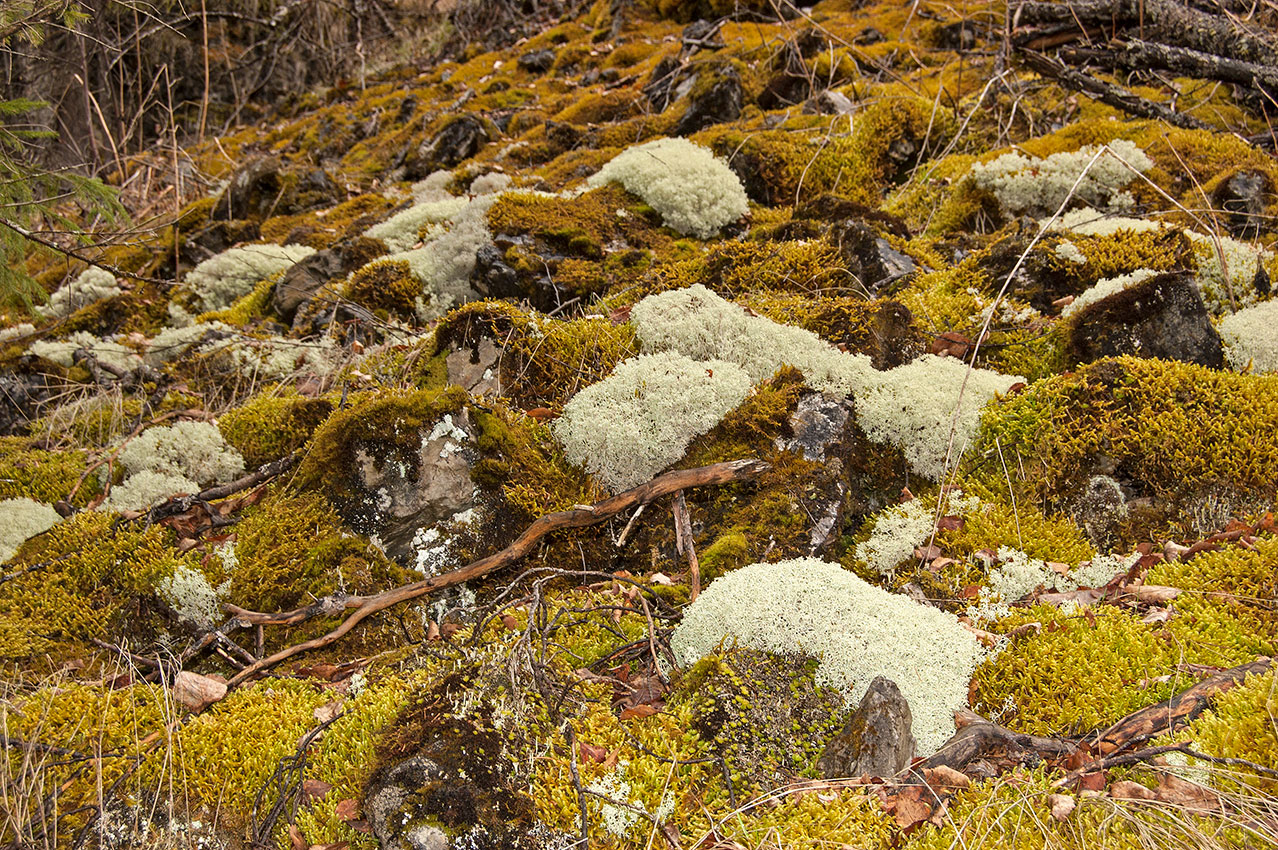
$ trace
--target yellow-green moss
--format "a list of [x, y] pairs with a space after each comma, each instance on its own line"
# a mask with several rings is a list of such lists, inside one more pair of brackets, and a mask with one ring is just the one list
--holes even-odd
[[1135, 615], [1105, 606], [1095, 609], [1094, 615], [1072, 614], [1047, 606], [1039, 606], [1004, 617], [992, 630], [1003, 633], [1033, 621], [1041, 625], [977, 668], [973, 682], [973, 709], [1018, 731], [1034, 734], [1079, 734], [1109, 725], [1132, 711], [1157, 703], [1193, 683], [1180, 669], [1180, 664], [1202, 656], [1191, 647], [1178, 647], [1160, 626], [1145, 624]]
[[81, 512], [24, 544], [8, 567], [13, 578], [0, 585], [0, 658], [27, 662], [46, 655], [57, 659], [81, 652], [88, 639], [152, 638], [164, 621], [154, 591], [159, 581], [170, 576], [180, 563], [196, 569], [192, 555], [183, 555], [170, 545], [166, 531], [157, 525], [144, 529], [134, 526], [113, 527], [115, 516], [107, 513]]
[[325, 399], [309, 398], [291, 394], [275, 395], [269, 392], [260, 394], [247, 402], [232, 409], [218, 419], [217, 425], [225, 440], [242, 455], [248, 468], [255, 468], [265, 463], [284, 457], [304, 445], [314, 431], [332, 411], [333, 404]]
[[[52, 451], [30, 448], [31, 441], [21, 437], [0, 437], [0, 499], [27, 498], [51, 504], [59, 500], [66, 499], [88, 465], [88, 454], [83, 450]], [[90, 476], [77, 492], [74, 504], [81, 507], [102, 491], [95, 476]]]
[[982, 464], [979, 476], [994, 490], [1004, 487], [1002, 467], [992, 462], [997, 438], [1019, 497], [1047, 503], [1078, 487], [1099, 456], [1110, 457], [1149, 495], [1168, 500], [1217, 483], [1262, 498], [1273, 495], [1278, 473], [1278, 444], [1268, 437], [1278, 429], [1278, 377], [1239, 375], [1172, 361], [1119, 358], [1099, 361], [1073, 372], [1039, 381], [1020, 394], [1005, 398], [987, 408], [974, 458]]
[[[1208, 755], [1245, 760], [1272, 770], [1278, 770], [1278, 727], [1274, 726], [1278, 713], [1278, 679], [1272, 670], [1266, 674], [1248, 677], [1244, 682], [1219, 696], [1212, 707], [1191, 724], [1184, 734], [1176, 737], [1187, 739], [1193, 748]], [[1214, 783], [1229, 789], [1247, 785], [1271, 794], [1278, 788], [1278, 779], [1241, 767], [1216, 768]]]
[[[69, 840], [97, 809], [101, 789], [114, 789], [120, 800], [148, 800], [155, 790], [133, 771], [135, 760], [151, 748], [172, 717], [172, 707], [161, 685], [135, 684], [112, 690], [102, 686], [53, 680], [29, 694], [0, 700], [0, 726], [8, 737], [82, 754], [92, 762], [36, 751], [20, 755], [10, 750], [9, 798], [6, 828], [11, 829], [25, 818], [38, 834], [41, 820], [36, 810], [56, 788], [60, 830]], [[33, 779], [37, 792], [27, 797], [18, 790]]]
[[411, 272], [410, 264], [406, 261], [381, 260], [370, 263], [359, 269], [350, 276], [345, 289], [346, 297], [359, 304], [375, 310], [380, 310], [401, 317], [412, 317], [416, 299], [422, 295], [421, 283]]
[[473, 466], [472, 475], [481, 486], [499, 490], [509, 504], [525, 517], [534, 518], [550, 512], [567, 509], [577, 504], [588, 504], [601, 500], [605, 495], [584, 472], [568, 463], [546, 426], [520, 412], [500, 405], [487, 410], [476, 409], [472, 415], [476, 430], [476, 446], [483, 457]]
[[1192, 647], [1196, 656], [1213, 665], [1227, 667], [1243, 663], [1258, 655], [1278, 655], [1278, 614], [1272, 601], [1278, 596], [1278, 538], [1264, 538], [1250, 550], [1230, 545], [1220, 551], [1199, 553], [1189, 560], [1164, 562], [1152, 568], [1146, 578], [1147, 583], [1179, 588], [1183, 591], [1173, 604], [1176, 614], [1164, 626], [1178, 643]]
[[311, 683], [285, 679], [274, 679], [238, 689], [201, 714], [174, 730], [171, 743], [152, 752], [137, 770], [143, 782], [170, 794], [181, 812], [199, 813], [200, 819], [216, 818], [220, 827], [235, 834], [249, 822], [255, 797], [283, 758], [293, 755], [302, 736], [317, 724], [314, 711], [334, 699], [334, 694]]
[[235, 557], [227, 576], [231, 582], [227, 600], [252, 610], [267, 611], [286, 610], [341, 589], [354, 593], [375, 592], [405, 581], [406, 574], [368, 541], [346, 532], [335, 510], [321, 494], [303, 493], [291, 497], [277, 491], [252, 510], [235, 526]]
[[487, 337], [504, 350], [500, 363], [502, 392], [523, 407], [559, 407], [580, 390], [609, 375], [618, 363], [637, 352], [633, 328], [628, 324], [617, 324], [599, 317], [559, 320], [524, 311], [506, 302], [482, 301], [463, 306], [445, 316], [436, 332], [441, 352], [454, 345], [464, 349]]
[[197, 322], [207, 322], [220, 321], [230, 325], [243, 326], [272, 313], [272, 296], [276, 287], [283, 277], [284, 272], [279, 272], [257, 283], [250, 292], [240, 297], [230, 306], [222, 310], [206, 312], [197, 317]]

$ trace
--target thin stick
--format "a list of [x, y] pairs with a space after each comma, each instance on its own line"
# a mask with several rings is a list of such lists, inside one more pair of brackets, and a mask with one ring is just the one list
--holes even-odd
[[676, 528], [676, 536], [678, 551], [686, 556], [689, 568], [690, 602], [696, 600], [700, 593], [701, 585], [699, 563], [694, 544], [689, 513], [683, 493], [680, 491], [675, 498], [673, 506]]
[[553, 531], [590, 526], [605, 521], [627, 509], [691, 487], [727, 483], [755, 477], [770, 468], [770, 464], [754, 459], [743, 459], [687, 470], [677, 470], [593, 505], [547, 514], [534, 521], [514, 542], [499, 552], [447, 573], [370, 596], [326, 597], [307, 607], [275, 614], [249, 611], [230, 604], [224, 605], [224, 610], [245, 625], [292, 625], [317, 616], [335, 616], [346, 610], [353, 611], [336, 628], [324, 635], [283, 649], [247, 667], [227, 683], [231, 689], [258, 673], [296, 655], [326, 646], [340, 639], [364, 619], [385, 609], [482, 576], [515, 563], [534, 550], [540, 541]]

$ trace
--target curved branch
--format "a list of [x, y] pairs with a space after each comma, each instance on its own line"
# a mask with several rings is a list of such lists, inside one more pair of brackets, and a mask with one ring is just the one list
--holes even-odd
[[453, 571], [369, 596], [326, 597], [309, 606], [275, 614], [249, 611], [230, 604], [223, 606], [227, 613], [244, 625], [287, 625], [300, 623], [320, 615], [333, 616], [345, 610], [353, 611], [336, 628], [322, 636], [283, 649], [246, 667], [228, 682], [228, 687], [233, 687], [295, 655], [329, 645], [349, 632], [365, 618], [388, 608], [479, 577], [519, 561], [535, 548], [539, 542], [551, 532], [601, 523], [628, 509], [689, 488], [750, 479], [768, 470], [770, 465], [754, 458], [720, 463], [694, 469], [673, 471], [596, 504], [548, 514], [537, 519], [512, 543], [501, 551]]

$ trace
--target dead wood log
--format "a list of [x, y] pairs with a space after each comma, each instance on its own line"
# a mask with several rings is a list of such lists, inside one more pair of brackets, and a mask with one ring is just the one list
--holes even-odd
[[1127, 38], [1104, 48], [1073, 48], [1062, 51], [1061, 55], [1068, 63], [1076, 65], [1090, 63], [1113, 69], [1137, 70], [1148, 69], [1164, 69], [1180, 75], [1216, 80], [1258, 89], [1263, 85], [1266, 89], [1278, 88], [1278, 68], [1190, 49], [1133, 38]]
[[1077, 744], [1064, 739], [1043, 737], [1017, 733], [991, 721], [980, 718], [963, 726], [935, 754], [913, 767], [912, 771], [921, 778], [923, 770], [945, 767], [960, 771], [977, 760], [1000, 757], [1018, 760], [1026, 756], [1053, 759], [1068, 756], [1077, 749]]
[[1229, 669], [1202, 681], [1165, 701], [1129, 714], [1101, 733], [1098, 739], [1098, 749], [1105, 754], [1110, 754], [1182, 727], [1190, 722], [1209, 706], [1216, 696], [1242, 682], [1247, 675], [1261, 675], [1273, 665], [1275, 659], [1263, 657], [1255, 661]]
[[1101, 81], [1062, 62], [1032, 50], [1019, 50], [1018, 54], [1030, 69], [1044, 76], [1058, 80], [1065, 86], [1137, 117], [1158, 119], [1172, 125], [1186, 129], [1212, 129], [1208, 124], [1184, 113], [1174, 111], [1166, 106], [1140, 97], [1122, 87]]
[[546, 536], [554, 531], [595, 525], [631, 508], [692, 487], [722, 484], [754, 478], [771, 467], [755, 458], [719, 463], [694, 469], [673, 471], [596, 504], [548, 514], [537, 519], [512, 543], [501, 551], [453, 571], [369, 596], [335, 596], [322, 599], [311, 605], [291, 611], [271, 614], [251, 611], [228, 604], [223, 609], [242, 625], [286, 625], [300, 623], [317, 616], [334, 616], [345, 610], [352, 612], [334, 629], [322, 636], [283, 649], [246, 667], [227, 683], [231, 688], [293, 656], [329, 645], [349, 632], [365, 618], [388, 608], [482, 576], [521, 560]]
[[1068, 3], [1030, 2], [1018, 4], [1012, 12], [1013, 43], [1026, 48], [1045, 38], [1057, 39], [1071, 31], [1083, 36], [1103, 32], [1111, 36], [1120, 31], [1130, 29], [1141, 39], [1261, 65], [1278, 66], [1278, 43], [1271, 34], [1245, 26], [1230, 16], [1195, 8], [1181, 0], [1072, 0]]

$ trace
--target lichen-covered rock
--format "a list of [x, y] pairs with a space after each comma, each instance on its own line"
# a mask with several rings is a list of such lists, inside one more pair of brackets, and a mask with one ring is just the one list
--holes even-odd
[[821, 756], [820, 765], [823, 774], [829, 778], [869, 776], [874, 777], [893, 777], [909, 765], [914, 753], [915, 743], [911, 730], [912, 717], [908, 703], [891, 680], [881, 676], [874, 679], [844, 728], [827, 745]]

